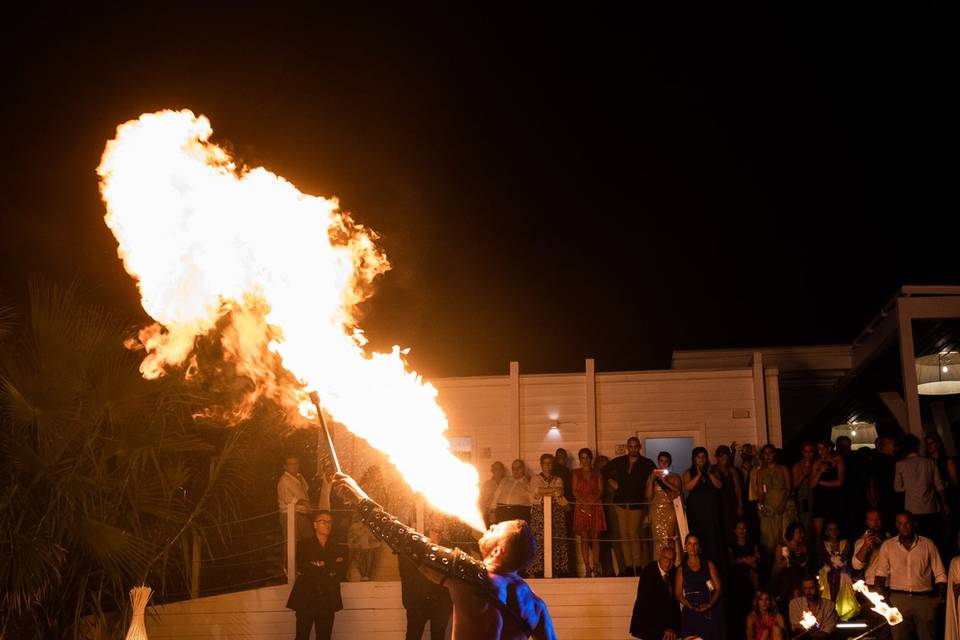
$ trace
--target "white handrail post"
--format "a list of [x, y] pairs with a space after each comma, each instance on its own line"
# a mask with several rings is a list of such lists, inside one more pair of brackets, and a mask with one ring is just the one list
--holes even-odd
[[296, 502], [293, 498], [287, 505], [287, 536], [286, 540], [287, 558], [287, 580], [288, 584], [292, 584], [296, 577], [296, 512], [295, 510]]
[[543, 499], [543, 530], [544, 548], [543, 552], [544, 570], [544, 578], [553, 578], [552, 561], [553, 546], [552, 541], [552, 496], [546, 494]]

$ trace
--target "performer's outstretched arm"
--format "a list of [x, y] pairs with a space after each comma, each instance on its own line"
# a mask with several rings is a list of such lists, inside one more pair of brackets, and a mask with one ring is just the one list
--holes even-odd
[[373, 534], [388, 545], [395, 553], [412, 561], [432, 580], [441, 584], [449, 578], [456, 578], [475, 587], [488, 587], [487, 571], [484, 565], [461, 550], [449, 548], [438, 544], [409, 526], [401, 522], [368, 497], [350, 476], [343, 476], [336, 479], [335, 486], [341, 487], [343, 497], [356, 505], [361, 520]]

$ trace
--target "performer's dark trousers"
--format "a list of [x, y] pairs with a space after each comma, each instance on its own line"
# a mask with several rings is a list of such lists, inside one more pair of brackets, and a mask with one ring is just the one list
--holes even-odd
[[334, 623], [335, 611], [296, 610], [296, 640], [310, 640], [310, 636], [311, 628], [316, 624], [316, 640], [330, 640]]
[[436, 606], [414, 609], [407, 609], [407, 626], [405, 640], [420, 640], [427, 622], [430, 621], [430, 640], [444, 640], [446, 628], [450, 619], [451, 608], [447, 606]]

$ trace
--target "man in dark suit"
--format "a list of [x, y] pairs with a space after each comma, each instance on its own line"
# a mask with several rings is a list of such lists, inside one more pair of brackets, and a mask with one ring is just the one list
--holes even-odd
[[[446, 587], [428, 579], [411, 559], [401, 555], [399, 559], [402, 593], [402, 601], [407, 613], [407, 621], [406, 640], [420, 640], [427, 622], [430, 621], [430, 640], [443, 640], [452, 612], [452, 604], [449, 592]], [[432, 514], [427, 533], [429, 538], [442, 546], [450, 544], [442, 535], [442, 517], [438, 514]]]
[[297, 541], [297, 560], [298, 574], [286, 606], [296, 612], [296, 640], [309, 640], [312, 627], [316, 626], [316, 636], [318, 640], [329, 640], [333, 627], [335, 613], [343, 608], [340, 585], [345, 576], [347, 564], [347, 546], [331, 534], [334, 520], [330, 511], [322, 510], [316, 513], [313, 519], [314, 536]]
[[680, 626], [680, 612], [679, 605], [674, 596], [674, 586], [676, 553], [673, 547], [663, 547], [659, 552], [658, 559], [648, 564], [641, 572], [630, 627], [631, 636], [644, 640], [675, 640], [679, 638]]

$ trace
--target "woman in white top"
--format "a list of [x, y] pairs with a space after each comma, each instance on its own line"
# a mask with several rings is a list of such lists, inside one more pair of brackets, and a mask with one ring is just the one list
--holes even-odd
[[562, 478], [552, 474], [555, 462], [552, 454], [546, 453], [540, 456], [541, 472], [533, 476], [530, 483], [534, 500], [531, 510], [531, 526], [537, 538], [537, 554], [529, 569], [531, 575], [542, 576], [544, 571], [544, 496], [552, 496], [552, 564], [554, 577], [567, 574], [569, 564], [568, 559], [566, 522], [564, 511], [570, 506], [564, 495], [564, 488]]

